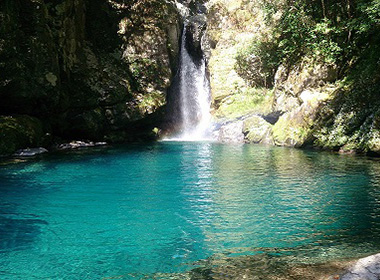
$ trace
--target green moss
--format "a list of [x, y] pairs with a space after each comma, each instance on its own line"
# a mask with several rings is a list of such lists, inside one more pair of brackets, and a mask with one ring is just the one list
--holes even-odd
[[0, 155], [7, 155], [11, 154], [18, 149], [22, 148], [31, 147], [37, 146], [42, 144], [44, 134], [41, 122], [37, 119], [26, 115], [20, 116], [0, 116]]
[[291, 115], [288, 113], [281, 117], [278, 121], [273, 127], [273, 135], [274, 141], [276, 145], [285, 146], [292, 146], [299, 147], [304, 145], [308, 141], [311, 136], [312, 132], [312, 120], [307, 118], [301, 110], [295, 114]]
[[266, 89], [256, 88], [249, 88], [242, 90], [240, 88], [236, 88], [237, 92], [233, 95], [225, 96], [217, 100], [217, 107], [214, 114], [217, 118], [222, 118], [233, 119], [237, 117], [252, 113], [264, 114], [270, 111], [273, 99], [273, 95], [272, 92]]
[[244, 121], [243, 128], [243, 132], [245, 136], [246, 141], [250, 143], [256, 143], [273, 144], [272, 135], [272, 125], [265, 121], [262, 117], [258, 116], [252, 116]]
[[141, 97], [139, 101], [140, 101], [138, 106], [140, 111], [142, 115], [150, 114], [154, 112], [165, 104], [165, 96], [161, 93], [163, 92], [156, 91], [152, 91], [152, 92], [139, 96]]
[[321, 117], [318, 121], [318, 128], [315, 133], [316, 138], [315, 145], [328, 149], [345, 151], [378, 152], [379, 148], [378, 118], [379, 114], [378, 103], [377, 97], [367, 93], [373, 90], [366, 92], [364, 89], [348, 87], [347, 83], [343, 83], [340, 90], [331, 104], [329, 104], [324, 108], [330, 112], [326, 117]]

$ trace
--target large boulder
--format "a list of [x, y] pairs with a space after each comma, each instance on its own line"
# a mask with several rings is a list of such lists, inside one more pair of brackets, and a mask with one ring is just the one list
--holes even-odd
[[274, 143], [272, 133], [272, 125], [266, 121], [263, 117], [259, 116], [252, 116], [244, 121], [243, 132], [245, 136], [245, 141], [249, 143], [259, 143], [273, 145]]
[[313, 88], [317, 88], [322, 87], [328, 83], [336, 82], [338, 75], [337, 65], [322, 64], [311, 61], [305, 58], [304, 60], [297, 64], [289, 68], [282, 65], [277, 69], [275, 76], [275, 86], [276, 90], [283, 91], [287, 92], [288, 94], [296, 97], [302, 92], [307, 89]]
[[221, 126], [218, 132], [217, 139], [219, 141], [225, 143], [244, 143], [244, 137], [243, 130], [244, 122], [242, 121], [234, 121], [228, 123]]
[[278, 68], [275, 77], [275, 89], [273, 107], [273, 111], [283, 112], [278, 121], [273, 127], [273, 139], [275, 144], [281, 146], [301, 147], [310, 144], [315, 140], [314, 133], [314, 126], [321, 109], [327, 100], [331, 98], [336, 87], [332, 84], [337, 78], [337, 70], [336, 66], [316, 63], [305, 58], [299, 63], [289, 68], [282, 65]]
[[380, 279], [380, 254], [375, 254], [377, 255], [372, 255], [368, 257], [360, 259], [353, 265], [349, 268], [347, 272], [342, 275], [339, 279], [342, 280], [375, 280]]
[[319, 106], [311, 103], [304, 103], [299, 107], [282, 115], [273, 127], [273, 139], [275, 144], [279, 146], [301, 147], [312, 141], [312, 126], [318, 111]]

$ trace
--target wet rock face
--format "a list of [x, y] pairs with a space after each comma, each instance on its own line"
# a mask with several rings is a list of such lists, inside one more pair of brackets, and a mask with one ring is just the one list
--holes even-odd
[[[178, 12], [172, 2], [164, 3], [158, 0], [146, 1], [127, 1], [122, 5], [115, 1], [92, 0], [24, 1], [5, 0], [0, 2], [0, 71], [0, 116], [30, 115], [41, 121], [45, 130], [55, 136], [67, 139], [81, 139], [102, 140], [124, 129], [131, 123], [145, 117], [162, 106], [165, 100], [165, 91], [176, 68], [179, 48], [180, 24]], [[147, 21], [143, 23], [136, 21], [131, 25], [126, 15]]]
[[199, 0], [177, 0], [177, 9], [179, 9], [179, 13], [182, 15], [185, 27], [186, 39], [186, 48], [187, 50], [195, 61], [199, 61], [204, 57], [207, 61], [210, 56], [210, 46], [209, 40], [207, 34], [207, 7], [203, 4], [207, 1]]
[[21, 147], [34, 147], [38, 146], [43, 145], [45, 141], [50, 136], [45, 134], [44, 134], [42, 122], [36, 118], [24, 115], [19, 115], [14, 117], [6, 116], [0, 116], [0, 156], [5, 155], [9, 155]]
[[194, 60], [199, 61], [203, 58], [202, 39], [205, 33], [207, 19], [205, 15], [197, 15], [189, 18], [185, 28], [184, 32], [186, 32], [186, 40], [185, 42], [187, 50]]
[[197, 14], [205, 14], [207, 13], [207, 9], [205, 5], [204, 4], [209, 0], [177, 0], [175, 1], [187, 7], [192, 15]]

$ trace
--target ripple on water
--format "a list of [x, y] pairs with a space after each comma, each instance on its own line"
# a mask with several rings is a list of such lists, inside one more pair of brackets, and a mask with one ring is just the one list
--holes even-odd
[[226, 279], [244, 279], [241, 277], [270, 277], [265, 279], [282, 279], [284, 272], [295, 277], [303, 272], [306, 280], [322, 272], [340, 268], [330, 260], [363, 256], [380, 250], [380, 166], [378, 160], [355, 157], [345, 157], [325, 153], [249, 145], [226, 145], [215, 143], [180, 143], [166, 142], [149, 145], [134, 145], [121, 148], [104, 150], [99, 154], [87, 153], [46, 157], [42, 160], [2, 166], [0, 170], [0, 279], [7, 279], [104, 279]]

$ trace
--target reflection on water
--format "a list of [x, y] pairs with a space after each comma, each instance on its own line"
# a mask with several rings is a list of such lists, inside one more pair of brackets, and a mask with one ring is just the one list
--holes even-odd
[[62, 278], [73, 279], [99, 279], [110, 277], [121, 279], [165, 279], [168, 275], [182, 279], [241, 279], [243, 270], [249, 277], [270, 273], [276, 277], [278, 271], [288, 271], [290, 276], [295, 268], [290, 263], [297, 264], [297, 271], [321, 269], [316, 263], [349, 257], [358, 257], [380, 251], [380, 162], [376, 159], [342, 156], [320, 152], [247, 145], [226, 145], [215, 143], [168, 143], [103, 150], [101, 154], [77, 154], [47, 158], [42, 161], [3, 166], [0, 170], [0, 279]]

